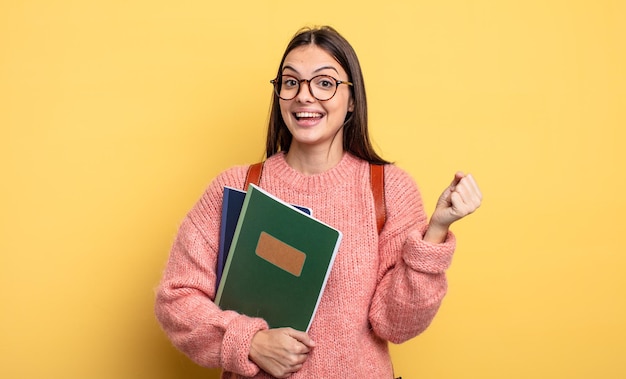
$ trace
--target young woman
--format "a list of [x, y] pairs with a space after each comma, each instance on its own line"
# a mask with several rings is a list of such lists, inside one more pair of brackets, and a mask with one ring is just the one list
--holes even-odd
[[[355, 52], [346, 40], [331, 27], [300, 30], [288, 45], [273, 83], [275, 92], [268, 130], [265, 161], [260, 186], [287, 202], [309, 206], [318, 219], [342, 231], [343, 238], [315, 317], [308, 333], [288, 328], [269, 329], [265, 320], [222, 310], [215, 304], [216, 268], [223, 186], [243, 188], [248, 166], [234, 167], [218, 175], [182, 223], [157, 293], [156, 316], [174, 345], [199, 365], [223, 368], [222, 378], [393, 378], [393, 372], [387, 342], [400, 343], [415, 337], [427, 328], [438, 310], [447, 288], [445, 272], [450, 265], [456, 241], [449, 229], [450, 225], [479, 208], [482, 196], [472, 176], [456, 173], [452, 182], [443, 192], [430, 219], [426, 216], [418, 187], [406, 172], [382, 159], [374, 152], [368, 137], [366, 96], [361, 69]], [[384, 201], [387, 217], [382, 231], [378, 234], [369, 171], [370, 163], [385, 165]]]

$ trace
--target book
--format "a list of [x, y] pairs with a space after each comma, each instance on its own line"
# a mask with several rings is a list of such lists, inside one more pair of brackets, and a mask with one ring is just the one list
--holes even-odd
[[342, 238], [341, 232], [285, 202], [251, 183], [248, 188], [226, 260], [215, 300], [216, 304], [225, 310], [234, 310], [247, 316], [264, 318], [271, 328], [288, 327], [307, 332], [316, 312]]
[[[216, 292], [219, 285], [226, 260], [232, 241], [236, 227], [243, 205], [246, 193], [245, 191], [225, 186], [223, 192], [223, 198], [221, 218], [217, 263], [216, 276]], [[292, 205], [310, 215], [313, 213], [309, 208], [297, 205]]]

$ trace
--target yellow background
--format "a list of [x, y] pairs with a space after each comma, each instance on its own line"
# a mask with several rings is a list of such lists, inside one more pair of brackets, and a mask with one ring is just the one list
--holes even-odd
[[624, 1], [319, 1], [315, 2], [111, 1], [1, 1], [0, 6], [0, 348], [0, 378], [217, 378], [217, 371], [198, 368], [170, 345], [153, 317], [154, 292], [179, 222], [214, 175], [229, 166], [261, 160], [271, 91], [270, 83], [286, 43], [299, 26], [331, 23], [352, 42], [363, 64], [369, 98], [373, 139], [382, 154], [410, 172], [420, 184], [429, 211], [457, 169], [473, 172], [486, 195], [480, 211], [453, 227], [460, 241], [450, 274], [450, 290], [437, 318], [423, 335], [392, 350], [397, 374], [406, 378], [614, 378], [626, 376], [626, 260], [624, 256], [626, 85], [626, 6]]

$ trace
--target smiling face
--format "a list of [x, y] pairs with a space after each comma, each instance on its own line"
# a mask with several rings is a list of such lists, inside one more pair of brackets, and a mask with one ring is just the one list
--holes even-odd
[[[348, 85], [340, 84], [335, 94], [331, 99], [324, 101], [317, 100], [311, 93], [310, 88], [311, 82], [301, 82], [299, 93], [291, 100], [279, 100], [281, 115], [287, 127], [293, 138], [289, 149], [290, 153], [295, 152], [309, 151], [314, 148], [333, 153], [343, 152], [343, 126], [347, 113], [354, 111], [354, 102]], [[286, 55], [281, 71], [281, 75], [289, 75], [297, 80], [308, 79], [321, 75], [327, 75], [342, 81], [349, 81], [347, 73], [335, 59], [324, 50], [315, 45], [306, 45], [294, 49]]]

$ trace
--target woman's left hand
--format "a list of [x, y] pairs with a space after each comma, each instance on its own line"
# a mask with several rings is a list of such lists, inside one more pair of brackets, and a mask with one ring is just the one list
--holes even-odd
[[429, 227], [425, 239], [434, 242], [442, 242], [451, 224], [472, 213], [481, 205], [482, 198], [482, 194], [476, 182], [471, 174], [466, 174], [457, 171], [452, 182], [443, 192], [440, 196], [430, 220]]

